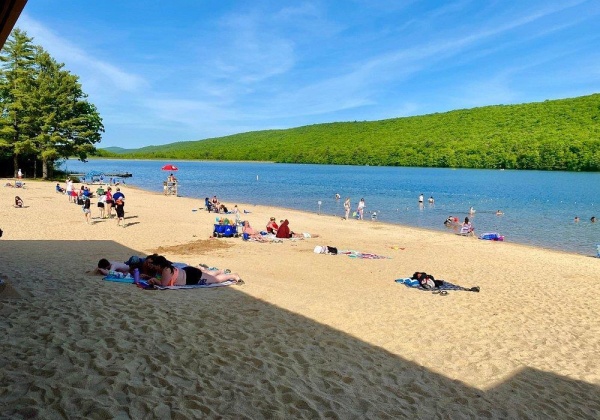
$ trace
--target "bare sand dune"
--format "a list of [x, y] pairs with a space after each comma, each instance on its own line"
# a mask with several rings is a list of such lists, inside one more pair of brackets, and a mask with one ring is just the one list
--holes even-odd
[[[360, 222], [278, 208], [230, 203], [252, 212], [243, 216], [261, 230], [271, 216], [289, 219], [292, 231], [318, 233], [321, 237], [278, 243], [253, 243], [236, 238], [210, 239], [215, 215], [197, 209], [203, 202], [187, 198], [166, 197], [125, 186], [127, 228], [117, 227], [115, 220], [95, 219], [87, 226], [80, 208], [55, 191], [52, 183], [27, 181], [25, 190], [0, 187], [0, 274], [5, 286], [0, 291], [0, 332], [2, 339], [0, 386], [0, 417], [5, 418], [487, 418], [598, 418], [600, 407], [600, 294], [594, 291], [600, 280], [600, 259], [511, 244], [490, 242], [369, 221]], [[246, 285], [182, 291], [145, 291], [128, 284], [106, 282], [88, 272], [102, 256], [116, 261], [159, 251], [172, 260], [228, 268], [242, 276]], [[461, 286], [480, 286], [481, 293], [451, 291], [446, 297], [412, 289], [392, 281], [422, 270]], [[327, 245], [390, 257], [385, 259], [363, 259], [313, 254], [315, 245]], [[13, 208], [14, 194], [23, 198], [26, 208]], [[92, 217], [99, 216], [94, 203]]]

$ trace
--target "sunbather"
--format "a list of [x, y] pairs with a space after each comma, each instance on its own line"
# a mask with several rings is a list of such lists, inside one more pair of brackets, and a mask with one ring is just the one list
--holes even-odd
[[289, 221], [286, 219], [280, 222], [281, 223], [277, 232], [276, 237], [279, 238], [312, 238], [310, 237], [316, 238], [320, 236], [318, 234], [302, 233], [296, 233], [290, 230], [289, 225]]
[[15, 196], [15, 207], [22, 208], [23, 206], [23, 201], [19, 196]]
[[180, 268], [176, 267], [163, 256], [159, 256], [152, 258], [152, 265], [161, 275], [160, 279], [153, 277], [148, 280], [149, 284], [165, 286], [190, 285], [205, 285], [217, 283], [221, 283], [232, 280], [239, 284], [243, 283], [239, 275], [232, 273], [227, 273], [221, 272], [215, 275], [214, 272], [197, 267], [188, 266]]
[[265, 240], [261, 234], [251, 227], [249, 221], [244, 221], [244, 226], [242, 232], [243, 236], [244, 234], [244, 239], [250, 239], [258, 241], [265, 241]]

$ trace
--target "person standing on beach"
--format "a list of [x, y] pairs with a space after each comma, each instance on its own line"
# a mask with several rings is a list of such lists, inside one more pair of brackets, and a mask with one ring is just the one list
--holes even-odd
[[236, 225], [240, 225], [241, 223], [241, 219], [239, 210], [237, 205], [238, 204], [234, 205], [233, 213], [235, 216], [235, 221]]
[[363, 220], [364, 209], [366, 206], [364, 198], [361, 198], [358, 204], [357, 211], [359, 220]]
[[350, 210], [351, 206], [350, 199], [351, 198], [347, 197], [344, 203], [345, 215], [344, 219], [347, 220], [349, 219]]
[[113, 200], [114, 200], [117, 217], [117, 226], [119, 226], [126, 227], [123, 223], [124, 217], [124, 210], [125, 198], [124, 194], [119, 190], [121, 189], [117, 187], [116, 192], [113, 196]]
[[101, 219], [104, 219], [105, 211], [106, 196], [103, 189], [103, 194], [98, 196], [97, 206], [99, 210]]
[[19, 167], [18, 172], [18, 179], [22, 179], [23, 176], [22, 173], [21, 169]]
[[70, 202], [72, 202], [72, 198], [73, 184], [72, 180], [69, 178], [67, 178], [66, 185], [66, 193]]
[[112, 192], [112, 188], [109, 186], [106, 191], [105, 194], [105, 202], [106, 206], [105, 207], [105, 218], [111, 218], [112, 216], [112, 208], [114, 204], [114, 201]]

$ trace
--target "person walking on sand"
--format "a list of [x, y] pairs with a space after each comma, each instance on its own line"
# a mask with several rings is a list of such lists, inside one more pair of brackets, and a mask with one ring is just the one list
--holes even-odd
[[349, 217], [351, 206], [350, 199], [351, 198], [347, 197], [344, 203], [345, 215], [344, 219], [348, 221]]
[[363, 220], [364, 209], [366, 206], [364, 198], [361, 198], [358, 204], [357, 211], [359, 220]]
[[85, 220], [87, 224], [90, 224], [91, 214], [91, 210], [90, 205], [91, 205], [89, 197], [87, 197], [84, 199], [84, 203], [82, 207], [82, 208], [84, 215]]

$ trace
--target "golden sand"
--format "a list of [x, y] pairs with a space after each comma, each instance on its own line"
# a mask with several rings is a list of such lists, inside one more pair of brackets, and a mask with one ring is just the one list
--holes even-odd
[[[288, 218], [293, 231], [319, 233], [321, 237], [278, 243], [245, 242], [238, 238], [210, 239], [215, 215], [198, 209], [202, 200], [160, 195], [125, 186], [127, 227], [118, 227], [115, 220], [97, 219], [86, 225], [81, 208], [54, 191], [54, 183], [27, 181], [25, 190], [0, 186], [0, 274], [6, 285], [0, 293], [1, 372], [0, 377], [0, 418], [360, 418], [598, 418], [600, 403], [600, 259], [501, 242], [482, 241], [450, 234], [300, 212], [288, 209], [230, 203], [252, 212], [243, 217], [262, 230], [270, 217]], [[88, 272], [102, 256], [116, 261], [157, 251], [172, 260], [228, 268], [240, 274], [246, 285], [194, 290], [147, 291], [128, 284], [106, 282]], [[481, 287], [481, 292], [450, 291], [446, 297], [408, 288], [393, 281], [417, 271], [425, 271], [455, 284]], [[377, 260], [314, 254], [316, 244], [391, 257]], [[22, 197], [26, 208], [13, 208], [14, 195]], [[92, 218], [99, 215], [93, 199]]]

